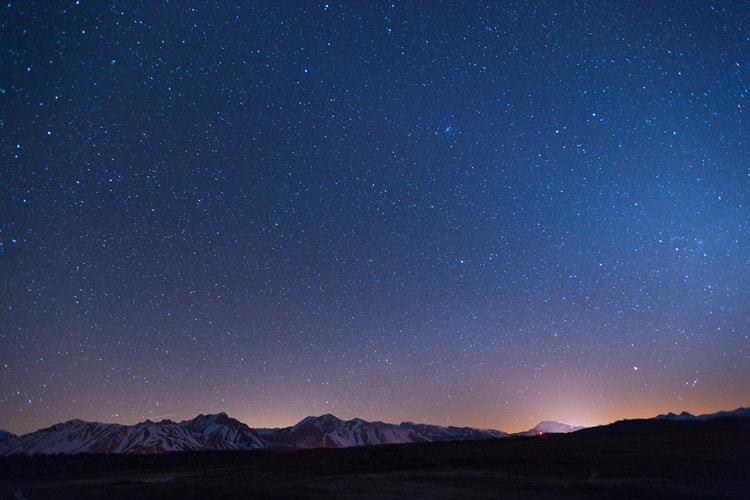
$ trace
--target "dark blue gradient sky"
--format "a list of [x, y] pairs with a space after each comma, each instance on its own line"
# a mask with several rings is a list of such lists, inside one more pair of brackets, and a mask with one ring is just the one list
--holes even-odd
[[252, 426], [281, 426], [321, 413], [393, 422], [406, 420], [522, 431], [547, 418], [587, 425], [672, 411], [708, 412], [750, 404], [750, 7], [743, 1], [593, 2], [276, 2], [80, 2], [7, 2], [0, 10], [0, 427], [20, 434], [70, 418], [128, 423], [168, 416], [177, 420], [222, 410]]

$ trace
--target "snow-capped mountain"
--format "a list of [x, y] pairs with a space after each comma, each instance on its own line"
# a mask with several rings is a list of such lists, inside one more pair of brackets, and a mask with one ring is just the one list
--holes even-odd
[[553, 421], [542, 421], [533, 428], [527, 431], [519, 433], [518, 435], [531, 436], [552, 433], [568, 433], [577, 431], [583, 429], [584, 427]]
[[313, 448], [320, 447], [337, 448], [366, 445], [397, 443], [405, 443], [421, 441], [420, 437], [406, 429], [401, 429], [396, 425], [377, 422], [372, 423], [359, 419], [345, 421], [329, 414], [318, 417], [308, 417], [291, 427], [271, 430], [268, 434], [262, 434], [272, 447], [285, 448]]
[[200, 436], [201, 443], [208, 449], [216, 450], [225, 449], [254, 449], [267, 447], [267, 442], [261, 437], [257, 431], [223, 413], [213, 415], [200, 415], [192, 420], [182, 422], [180, 425], [193, 436]]
[[507, 437], [509, 434], [500, 431], [489, 429], [480, 429], [468, 427], [461, 427], [449, 426], [445, 427], [427, 424], [419, 424], [408, 422], [402, 422], [399, 427], [412, 429], [426, 440], [431, 442], [446, 441], [457, 441], [480, 440]]
[[503, 437], [508, 435], [499, 431], [437, 426], [405, 422], [397, 425], [356, 419], [345, 421], [330, 415], [308, 417], [291, 427], [275, 429], [251, 429], [246, 425], [222, 413], [215, 415], [200, 415], [194, 419], [176, 423], [167, 419], [156, 423], [148, 420], [131, 426], [73, 420], [21, 436], [9, 435], [5, 441], [0, 440], [0, 456], [23, 454], [130, 453], [155, 453], [194, 450], [243, 450], [265, 448], [280, 448], [297, 449], [323, 447], [344, 447], [385, 444], [397, 444], [434, 441], [475, 440]]
[[665, 414], [659, 415], [654, 419], [679, 420], [706, 420], [716, 418], [729, 417], [750, 418], [750, 407], [742, 407], [735, 410], [729, 411], [722, 411], [710, 414], [705, 414], [696, 416], [684, 411], [679, 414], [672, 413], [672, 412]]
[[11, 438], [0, 444], [0, 455], [25, 454], [126, 453], [155, 453], [175, 451], [261, 448], [267, 446], [256, 432], [240, 422], [221, 413], [207, 416], [201, 415], [192, 420], [177, 423], [167, 420], [156, 423], [149, 421], [130, 426], [73, 420], [28, 434]]
[[354, 446], [441, 441], [476, 440], [504, 437], [508, 434], [493, 430], [483, 430], [471, 428], [445, 427], [407, 422], [396, 425], [380, 422], [369, 422], [361, 419], [343, 420], [328, 414], [320, 417], [307, 417], [294, 426], [287, 428], [261, 431], [261, 435], [274, 447], [303, 448], [322, 447], [337, 448]]

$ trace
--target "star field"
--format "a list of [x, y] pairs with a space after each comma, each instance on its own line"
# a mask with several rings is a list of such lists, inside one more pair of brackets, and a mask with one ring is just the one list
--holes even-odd
[[392, 422], [406, 420], [520, 431], [551, 418], [586, 426], [680, 410], [703, 413], [747, 405], [750, 398], [750, 88], [750, 8], [742, 1], [524, 3], [520, 2], [337, 3], [109, 2], [81, 0], [55, 3], [6, 2], [0, 15], [0, 428], [23, 434], [70, 418], [125, 423], [168, 417], [176, 420], [222, 411], [252, 426], [283, 426], [322, 413]]

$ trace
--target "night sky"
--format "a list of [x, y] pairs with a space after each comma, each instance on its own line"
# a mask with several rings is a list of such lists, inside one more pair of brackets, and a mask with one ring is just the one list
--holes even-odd
[[520, 432], [547, 418], [588, 426], [671, 411], [711, 412], [750, 404], [750, 6], [745, 1], [385, 2], [156, 2], [75, 0], [55, 2], [8, 1], [0, 13], [0, 428], [20, 434], [73, 418], [126, 424], [224, 411], [253, 427], [290, 425], [309, 415], [476, 426]]

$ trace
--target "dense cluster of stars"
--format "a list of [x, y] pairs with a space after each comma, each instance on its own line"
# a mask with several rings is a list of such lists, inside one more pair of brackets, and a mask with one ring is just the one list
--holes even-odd
[[177, 420], [222, 410], [252, 426], [281, 426], [321, 413], [393, 422], [408, 420], [519, 431], [548, 418], [584, 425], [685, 410], [700, 413], [747, 405], [750, 393], [750, 132], [750, 10], [744, 2], [552, 2], [326, 3], [102, 2], [76, 1], [53, 3], [6, 2], [0, 16], [0, 428], [21, 434], [70, 418], [128, 423], [168, 416]]

